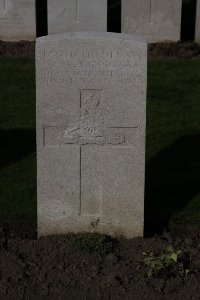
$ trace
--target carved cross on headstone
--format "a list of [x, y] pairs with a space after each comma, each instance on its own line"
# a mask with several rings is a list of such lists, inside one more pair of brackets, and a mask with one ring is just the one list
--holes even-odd
[[76, 23], [79, 23], [79, 14], [80, 4], [79, 0], [76, 0]]
[[153, 9], [153, 5], [152, 0], [149, 0], [149, 22], [152, 23], [153, 22], [152, 17]]
[[[84, 168], [82, 168], [82, 164], [89, 152], [98, 164], [99, 173], [101, 173], [102, 158], [98, 149], [99, 146], [112, 147], [127, 147], [133, 144], [131, 137], [134, 135], [133, 131], [138, 127], [119, 127], [107, 125], [108, 121], [101, 104], [103, 90], [97, 90], [85, 89], [80, 91], [80, 119], [78, 122], [74, 122], [69, 126], [55, 127], [53, 126], [45, 128], [44, 137], [45, 137], [44, 146], [75, 146], [79, 147], [80, 155], [80, 215], [87, 216], [94, 215], [92, 209], [95, 205], [95, 216], [101, 216], [101, 193], [98, 191], [102, 190], [101, 181], [97, 179], [98, 183], [92, 184], [92, 188], [88, 188], [92, 179], [89, 178], [87, 173], [87, 180], [84, 180], [84, 185], [87, 185], [87, 188], [84, 188], [82, 183], [84, 175]], [[87, 195], [81, 191], [92, 190], [92, 194]]]

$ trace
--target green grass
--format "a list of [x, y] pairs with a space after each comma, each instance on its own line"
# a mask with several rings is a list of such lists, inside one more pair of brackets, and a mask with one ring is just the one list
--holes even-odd
[[160, 60], [149, 62], [148, 81], [147, 127], [146, 175], [145, 212], [146, 225], [147, 230], [154, 231], [162, 224], [163, 227], [169, 227], [174, 229], [183, 230], [187, 227], [196, 226], [200, 226], [200, 159], [199, 155], [200, 149], [200, 60], [196, 59], [187, 60], [185, 59], [179, 59], [175, 60]]
[[83, 251], [95, 252], [99, 254], [100, 255], [104, 255], [109, 253], [112, 252], [113, 248], [113, 244], [114, 240], [113, 240], [108, 236], [96, 233], [92, 234], [87, 234], [79, 235], [73, 238], [72, 241], [73, 247], [76, 249]]
[[34, 60], [29, 58], [0, 58], [0, 131], [1, 143], [0, 152], [1, 156], [0, 161], [1, 168], [0, 175], [0, 221], [14, 222], [18, 221], [27, 222], [35, 222], [36, 218], [36, 162], [35, 139], [35, 79]]
[[[146, 227], [155, 229], [158, 225], [183, 228], [194, 225], [200, 226], [200, 104], [200, 59], [177, 59], [175, 60], [158, 60], [149, 62], [148, 75], [147, 131], [145, 212]], [[17, 221], [30, 222], [36, 220], [36, 165], [35, 142], [35, 79], [34, 60], [29, 58], [0, 58], [0, 99], [1, 145], [0, 198], [0, 221]]]
[[191, 60], [178, 59], [176, 60], [164, 60], [152, 61], [149, 63], [148, 80], [148, 93], [147, 116], [147, 160], [149, 160], [162, 150], [172, 144], [185, 135], [191, 135], [200, 134], [200, 64], [200, 60], [195, 59]]
[[17, 129], [15, 128], [30, 129], [35, 128], [35, 77], [34, 60], [29, 58], [5, 58], [1, 57], [0, 60], [0, 110], [1, 114], [0, 123], [1, 129]]

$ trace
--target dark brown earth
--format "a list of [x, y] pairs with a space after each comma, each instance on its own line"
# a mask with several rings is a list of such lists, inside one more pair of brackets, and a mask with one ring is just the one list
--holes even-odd
[[[14, 300], [25, 299], [32, 300], [47, 299], [54, 300], [65, 299], [69, 300], [84, 299], [92, 300], [101, 299], [124, 299], [122, 300], [131, 299], [150, 299], [154, 300], [167, 299], [200, 299], [200, 237], [193, 238], [177, 237], [166, 233], [159, 237], [154, 237], [149, 239], [137, 238], [128, 240], [123, 238], [110, 241], [110, 246], [105, 254], [103, 252], [93, 251], [88, 247], [82, 248], [77, 242], [82, 236], [58, 236], [42, 238], [38, 240], [34, 239], [35, 232], [34, 228], [24, 226], [23, 238], [17, 237], [17, 232], [11, 231], [5, 227], [0, 230], [1, 234], [0, 243], [0, 300]], [[160, 253], [169, 245], [173, 245], [175, 249], [181, 250], [187, 259], [187, 267], [190, 271], [186, 279], [176, 276], [170, 276], [164, 273], [158, 276], [148, 279], [146, 275], [146, 267], [141, 262], [144, 257], [143, 252], [153, 252], [155, 255]], [[24, 238], [29, 235], [29, 239]]]
[[0, 56], [25, 57], [34, 56], [35, 50], [35, 42], [28, 41], [12, 42], [8, 42], [0, 41]]
[[149, 58], [177, 58], [175, 57], [182, 58], [187, 58], [200, 57], [200, 44], [192, 43], [186, 42], [188, 43], [157, 43], [149, 44], [148, 47], [148, 52]]
[[[149, 44], [148, 47], [148, 55], [150, 59], [153, 58], [173, 58], [177, 57], [190, 58], [198, 56], [200, 57], [200, 45], [192, 42], [182, 43], [176, 43], [172, 42], [174, 43], [157, 43]], [[30, 56], [34, 56], [35, 50], [35, 42], [24, 41], [16, 42], [8, 42], [0, 41], [0, 56], [16, 56], [21, 57]]]

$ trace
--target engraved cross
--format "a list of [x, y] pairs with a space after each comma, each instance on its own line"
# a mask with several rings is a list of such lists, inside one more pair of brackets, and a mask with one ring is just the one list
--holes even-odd
[[79, 18], [79, 14], [80, 4], [79, 0], [76, 0], [76, 23], [79, 23], [80, 22]]
[[[96, 212], [97, 216], [101, 215], [102, 198], [99, 194], [102, 189], [101, 179], [98, 183], [95, 188], [98, 192], [86, 197], [84, 192], [84, 197], [81, 192], [85, 190], [83, 186], [82, 187], [82, 182], [84, 174], [84, 170], [82, 167], [82, 163], [84, 163], [84, 159], [85, 153], [82, 148], [86, 145], [109, 146], [113, 146], [126, 147], [131, 144], [130, 139], [128, 142], [128, 134], [126, 134], [127, 129], [129, 132], [129, 138], [132, 134], [132, 130], [138, 127], [111, 127], [107, 126], [103, 111], [101, 107], [102, 90], [80, 90], [80, 121], [72, 127], [67, 129], [62, 132], [60, 136], [60, 140], [61, 144], [74, 145], [74, 144], [79, 145], [80, 151], [80, 215], [91, 215], [92, 213], [89, 208], [95, 205], [98, 208]], [[95, 154], [96, 160], [99, 161], [99, 168], [101, 169], [102, 162], [100, 157], [96, 154]], [[94, 154], [96, 152], [94, 147]], [[91, 147], [89, 151], [92, 151]], [[94, 190], [94, 187], [91, 188]]]
[[152, 23], [152, 17], [153, 9], [153, 5], [152, 0], [149, 0], [149, 22]]
[[[61, 126], [63, 127], [49, 126], [45, 127], [44, 138], [44, 146], [79, 146], [80, 168], [80, 207], [79, 214], [83, 216], [90, 216], [94, 214], [92, 207], [96, 206], [95, 215], [99, 217], [101, 214], [102, 200], [101, 191], [103, 190], [101, 180], [101, 175], [97, 175], [98, 178], [95, 182], [92, 170], [96, 175], [95, 165], [98, 165], [98, 174], [102, 174], [102, 159], [101, 152], [99, 147], [109, 147], [107, 146], [117, 147], [121, 149], [124, 148], [132, 147], [134, 138], [133, 131], [139, 126], [123, 126], [109, 126], [107, 118], [101, 104], [103, 90], [82, 89], [84, 90], [80, 90], [80, 120], [76, 122], [73, 122], [71, 126]], [[84, 178], [85, 170], [84, 166], [86, 162], [90, 164], [89, 167], [90, 170]], [[89, 154], [89, 160], [85, 159]], [[89, 194], [85, 191], [90, 191]], [[92, 145], [95, 147], [90, 147]]]

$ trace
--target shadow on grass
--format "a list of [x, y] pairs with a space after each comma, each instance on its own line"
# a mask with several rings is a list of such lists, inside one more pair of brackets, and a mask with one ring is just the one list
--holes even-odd
[[185, 136], [168, 148], [161, 152], [146, 164], [146, 177], [145, 200], [145, 227], [144, 232], [145, 236], [149, 236], [162, 233], [168, 225], [171, 216], [185, 206], [200, 190], [200, 135], [196, 135], [192, 136]]
[[6, 166], [14, 163], [22, 159], [31, 153], [36, 151], [36, 133], [34, 129], [14, 129], [12, 130], [0, 130], [0, 168], [6, 167]]

